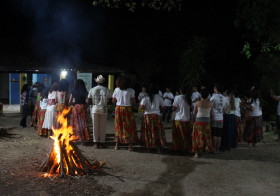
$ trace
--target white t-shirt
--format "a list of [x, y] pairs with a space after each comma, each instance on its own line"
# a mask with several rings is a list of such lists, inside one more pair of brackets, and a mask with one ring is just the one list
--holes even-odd
[[260, 103], [259, 99], [256, 99], [256, 101], [252, 101], [254, 102], [250, 105], [253, 107], [252, 111], [250, 111], [249, 116], [261, 116], [262, 114], [262, 108], [260, 107]]
[[240, 98], [235, 98], [235, 109], [236, 107], [235, 114], [236, 116], [241, 117], [240, 106], [241, 101]]
[[141, 92], [140, 92], [138, 96], [138, 100], [141, 101], [147, 93]]
[[177, 108], [175, 112], [175, 119], [173, 120], [186, 121], [190, 121], [190, 107], [188, 103], [187, 103], [185, 99], [185, 95], [179, 95], [175, 97], [174, 101], [173, 106]]
[[226, 96], [225, 98], [222, 94], [214, 94], [211, 98], [210, 100], [213, 104], [213, 119], [217, 121], [223, 120], [223, 115], [224, 107], [226, 106], [227, 102]]
[[198, 100], [200, 97], [200, 93], [196, 91], [197, 92], [193, 92], [191, 97], [192, 103], [196, 98]]
[[[174, 99], [174, 97], [172, 93], [170, 92], [165, 92], [163, 95], [164, 102], [165, 106], [171, 106], [171, 100], [170, 99]], [[166, 97], [171, 98], [169, 99], [164, 99], [164, 97]]]
[[104, 86], [100, 85], [97, 85], [97, 86], [93, 88], [89, 91], [88, 98], [91, 98], [92, 100], [93, 105], [91, 111], [93, 113], [107, 113], [107, 107], [108, 99], [112, 97], [112, 95], [109, 89]]
[[[280, 115], [280, 101], [278, 101], [277, 110], [277, 115]], [[277, 96], [277, 98], [280, 98], [280, 96]]]
[[144, 115], [147, 114], [156, 114], [160, 116], [160, 106], [164, 107], [164, 102], [162, 97], [158, 94], [156, 94], [153, 99], [153, 103], [151, 104], [150, 98], [149, 96], [145, 96], [142, 100], [140, 104], [145, 106], [145, 111]]
[[118, 89], [120, 90], [115, 90], [113, 94], [113, 99], [114, 97], [117, 101], [116, 105], [119, 106], [131, 106], [131, 98], [135, 98], [135, 91], [133, 89], [129, 88], [130, 89], [124, 90]]
[[45, 110], [47, 109], [48, 103], [48, 99], [44, 98], [43, 100], [40, 100], [40, 109]]

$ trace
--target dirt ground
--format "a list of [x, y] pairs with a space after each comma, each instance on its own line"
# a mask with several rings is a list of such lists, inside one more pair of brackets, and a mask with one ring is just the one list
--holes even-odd
[[[253, 148], [245, 144], [240, 144], [238, 148], [217, 155], [205, 153], [202, 158], [197, 159], [186, 155], [182, 156], [173, 154], [166, 148], [162, 154], [150, 153], [146, 153], [141, 147], [135, 146], [134, 152], [129, 152], [124, 145], [119, 151], [113, 150], [113, 144], [109, 141], [112, 134], [113, 121], [109, 116], [108, 123], [108, 144], [110, 144], [108, 149], [95, 149], [91, 146], [79, 146], [85, 156], [90, 160], [96, 159], [107, 162], [103, 170], [108, 174], [68, 178], [43, 178], [43, 173], [37, 172], [38, 168], [47, 157], [51, 149], [53, 142], [51, 139], [39, 137], [32, 127], [22, 128], [18, 127], [20, 115], [8, 115], [0, 118], [0, 153], [0, 195], [104, 195], [139, 196], [144, 195], [149, 196], [164, 195], [168, 196], [197, 195], [279, 195], [280, 185], [280, 144], [273, 141], [276, 136], [270, 133], [266, 133], [265, 140]], [[167, 125], [166, 133], [168, 142], [171, 142], [171, 134], [170, 125]], [[138, 130], [141, 124], [138, 122]]]

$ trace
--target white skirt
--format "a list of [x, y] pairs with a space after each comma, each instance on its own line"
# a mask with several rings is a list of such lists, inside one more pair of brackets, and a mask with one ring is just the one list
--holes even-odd
[[56, 119], [56, 106], [54, 105], [50, 105], [52, 106], [47, 106], [47, 109], [46, 110], [44, 122], [42, 128], [48, 129], [52, 129], [54, 125], [54, 123]]

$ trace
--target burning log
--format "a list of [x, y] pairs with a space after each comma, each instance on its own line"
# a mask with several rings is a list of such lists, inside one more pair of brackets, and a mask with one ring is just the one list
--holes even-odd
[[67, 125], [67, 120], [65, 116], [71, 109], [64, 109], [62, 113], [57, 118], [58, 122], [62, 124], [62, 127], [58, 129], [53, 129], [54, 135], [50, 137], [54, 140], [53, 148], [49, 156], [40, 167], [38, 171], [44, 172], [48, 172], [46, 173], [51, 175], [58, 174], [61, 176], [70, 175], [70, 176], [81, 175], [85, 175], [97, 173], [103, 173], [101, 167], [105, 164], [95, 161], [92, 165], [82, 153], [76, 145], [72, 139], [73, 134], [72, 127]]

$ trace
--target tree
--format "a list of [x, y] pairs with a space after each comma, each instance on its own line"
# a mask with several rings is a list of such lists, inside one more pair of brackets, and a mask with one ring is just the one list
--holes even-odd
[[196, 36], [194, 36], [190, 44], [188, 44], [189, 46], [183, 53], [181, 59], [180, 72], [181, 76], [180, 74], [181, 85], [184, 85], [190, 88], [194, 86], [198, 86], [201, 82], [201, 80], [205, 72], [204, 66], [205, 62], [205, 49], [206, 47], [204, 38]]
[[94, 0], [92, 4], [95, 6], [101, 6], [111, 8], [120, 8], [124, 7], [129, 10], [127, 11], [134, 12], [137, 7], [145, 7], [153, 9], [158, 11], [160, 10], [167, 11], [178, 10], [180, 11], [182, 6], [181, 4], [182, 0]]

